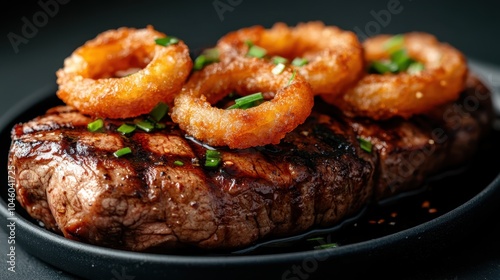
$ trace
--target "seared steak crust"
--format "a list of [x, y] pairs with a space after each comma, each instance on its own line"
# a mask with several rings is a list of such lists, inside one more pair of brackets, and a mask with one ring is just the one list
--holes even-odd
[[[349, 119], [318, 101], [315, 111], [306, 122], [290, 133], [280, 144], [241, 150], [232, 150], [217, 146], [222, 156], [222, 164], [217, 168], [204, 167], [205, 151], [210, 148], [185, 135], [175, 124], [167, 122], [165, 129], [149, 133], [138, 131], [129, 136], [123, 136], [115, 130], [123, 121], [106, 120], [104, 132], [89, 132], [86, 125], [92, 120], [69, 107], [54, 107], [42, 116], [15, 126], [12, 131], [12, 143], [9, 157], [10, 165], [16, 168], [18, 200], [32, 217], [43, 222], [46, 227], [69, 238], [98, 245], [128, 250], [140, 251], [173, 247], [185, 244], [203, 248], [240, 248], [262, 239], [295, 234], [314, 227], [330, 226], [358, 212], [368, 203], [402, 191], [420, 186], [425, 178], [451, 165], [460, 164], [471, 157], [490, 126], [492, 114], [489, 92], [478, 80], [470, 78], [468, 89], [455, 105], [472, 96], [484, 96], [475, 111], [457, 115], [452, 123], [442, 115], [452, 104], [435, 110], [428, 115], [410, 120], [393, 120], [381, 123], [365, 119]], [[374, 144], [372, 151], [361, 150], [359, 143], [360, 136]], [[124, 147], [130, 147], [133, 152], [120, 158], [114, 157], [113, 152]], [[401, 169], [403, 162], [411, 162], [408, 170]], [[455, 153], [458, 148], [464, 153]]]

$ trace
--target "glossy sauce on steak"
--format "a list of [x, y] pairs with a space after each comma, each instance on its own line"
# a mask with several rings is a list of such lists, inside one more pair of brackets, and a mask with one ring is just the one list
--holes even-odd
[[[357, 213], [367, 204], [407, 190], [418, 188], [427, 177], [452, 166], [461, 165], [475, 153], [482, 139], [488, 134], [493, 116], [489, 91], [477, 79], [470, 77], [467, 88], [457, 102], [436, 109], [426, 115], [407, 120], [396, 119], [382, 122], [348, 118], [318, 99], [314, 112], [306, 122], [287, 135], [280, 144], [234, 151], [217, 146], [223, 160], [219, 168], [206, 168], [203, 164], [207, 147], [187, 136], [172, 123], [166, 123], [166, 129], [149, 133], [137, 131], [129, 136], [123, 136], [115, 130], [123, 121], [106, 120], [104, 132], [89, 132], [86, 125], [93, 120], [68, 107], [52, 108], [44, 115], [13, 127], [9, 163], [16, 168], [18, 200], [32, 217], [43, 222], [46, 227], [71, 239], [102, 246], [135, 251], [161, 250], [186, 245], [207, 249], [228, 249], [241, 248], [267, 238], [290, 236], [313, 228], [331, 226]], [[132, 153], [119, 158], [112, 153], [124, 147], [131, 147]], [[370, 152], [360, 148], [360, 137], [374, 144]]]

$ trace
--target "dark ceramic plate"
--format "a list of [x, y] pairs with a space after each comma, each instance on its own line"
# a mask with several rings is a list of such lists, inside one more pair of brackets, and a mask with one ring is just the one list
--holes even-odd
[[[393, 266], [407, 261], [418, 262], [461, 241], [477, 226], [486, 221], [488, 214], [500, 201], [500, 180], [498, 160], [500, 153], [499, 145], [485, 145], [483, 150], [470, 162], [461, 168], [449, 171], [428, 181], [421, 190], [406, 194], [381, 204], [368, 206], [356, 217], [352, 217], [336, 227], [308, 232], [300, 236], [264, 242], [244, 250], [234, 252], [214, 254], [196, 252], [160, 254], [127, 252], [84, 244], [66, 239], [43, 228], [28, 216], [19, 204], [9, 204], [8, 187], [1, 190], [0, 214], [16, 224], [16, 240], [27, 252], [68, 273], [91, 279], [221, 279], [257, 279], [266, 276], [272, 279], [310, 279], [325, 275], [338, 276], [347, 273], [352, 277], [390, 262]], [[8, 170], [7, 155], [10, 144], [10, 130], [15, 123], [26, 121], [45, 112], [48, 108], [61, 103], [55, 96], [55, 88], [52, 86], [34, 94], [3, 115], [0, 120], [1, 170]], [[4, 185], [9, 183], [8, 172], [1, 172], [1, 181]], [[491, 143], [500, 141], [500, 131], [494, 130]], [[334, 248], [318, 249], [324, 243], [338, 245]], [[482, 71], [481, 65], [471, 65]], [[12, 216], [8, 208], [14, 208]]]

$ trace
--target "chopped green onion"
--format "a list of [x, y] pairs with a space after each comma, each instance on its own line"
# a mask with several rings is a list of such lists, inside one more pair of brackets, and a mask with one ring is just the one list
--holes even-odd
[[414, 74], [419, 72], [423, 70], [424, 69], [424, 65], [422, 63], [418, 62], [412, 62], [408, 67], [407, 72], [410, 74]]
[[178, 166], [182, 166], [185, 164], [183, 162], [179, 160], [175, 160], [174, 163], [174, 165]]
[[281, 63], [279, 63], [272, 69], [272, 73], [276, 75], [280, 74], [284, 71], [285, 67], [285, 64]]
[[135, 125], [123, 124], [116, 130], [122, 134], [129, 134], [135, 131], [136, 127]]
[[167, 113], [169, 109], [168, 105], [167, 104], [163, 102], [159, 102], [152, 110], [149, 114], [152, 118], [154, 121], [159, 122]]
[[166, 36], [168, 37], [160, 38], [155, 39], [156, 44], [163, 46], [167, 46], [171, 45], [176, 44], [180, 41], [178, 38], [170, 36]]
[[155, 128], [158, 129], [162, 129], [166, 128], [166, 124], [164, 123], [155, 123]]
[[264, 100], [264, 98], [261, 92], [256, 93], [252, 94], [239, 98], [235, 99], [235, 104], [231, 105], [226, 109], [245, 109], [256, 106], [257, 105]]
[[253, 46], [249, 47], [248, 51], [246, 55], [250, 57], [263, 58], [267, 53], [266, 49], [263, 48], [255, 45], [251, 45]]
[[273, 56], [272, 58], [272, 62], [275, 64], [280, 64], [280, 63], [284, 64], [288, 63], [288, 59], [285, 58], [280, 56]]
[[205, 163], [205, 167], [216, 167], [220, 164], [221, 160], [221, 155], [219, 151], [213, 150], [206, 150], [206, 154], [205, 156], [206, 158]]
[[398, 67], [398, 72], [406, 71], [409, 66], [414, 60], [409, 57], [407, 51], [404, 49], [400, 49], [391, 53], [391, 61], [395, 63]]
[[325, 239], [322, 237], [312, 237], [314, 238], [309, 238], [305, 240], [310, 242], [314, 241], [318, 241], [323, 240]]
[[94, 121], [89, 123], [87, 126], [87, 128], [90, 132], [94, 132], [98, 131], [102, 129], [104, 125], [104, 121], [102, 119], [98, 119]]
[[114, 152], [113, 155], [116, 157], [121, 157], [132, 152], [130, 148], [129, 147], [125, 147], [125, 148], [120, 149]]
[[288, 86], [291, 84], [295, 77], [296, 73], [296, 71], [294, 70], [290, 79], [287, 85]]
[[141, 120], [137, 122], [136, 125], [138, 128], [144, 131], [149, 132], [153, 131], [155, 127], [154, 124], [148, 121], [144, 120]]
[[254, 44], [251, 40], [248, 39], [247, 41], [246, 39], [244, 43], [250, 48], [255, 45]]
[[338, 244], [336, 243], [325, 243], [327, 244], [323, 244], [312, 247], [315, 249], [325, 249], [338, 247]]
[[308, 62], [308, 60], [304, 58], [297, 57], [293, 59], [291, 63], [292, 65], [300, 67], [306, 65]]
[[400, 34], [392, 36], [389, 40], [387, 40], [384, 44], [384, 49], [390, 53], [391, 53], [400, 49], [403, 48], [404, 44], [404, 35]]
[[196, 70], [200, 70], [207, 65], [219, 61], [219, 52], [217, 48], [212, 48], [208, 49], [205, 49], [202, 53], [202, 54], [197, 57], [196, 58], [194, 62], [193, 69]]
[[373, 146], [371, 142], [370, 141], [363, 138], [358, 138], [358, 140], [360, 143], [360, 145], [361, 149], [369, 153], [372, 151], [372, 146]]
[[394, 73], [398, 72], [398, 65], [394, 63], [391, 61], [382, 60], [380, 61], [374, 61], [371, 63], [368, 71], [371, 73], [383, 74], [388, 73]]

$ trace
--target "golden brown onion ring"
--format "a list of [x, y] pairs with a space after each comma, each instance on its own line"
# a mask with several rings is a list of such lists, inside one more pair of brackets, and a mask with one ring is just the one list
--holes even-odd
[[[420, 32], [413, 32], [404, 34], [404, 44], [409, 56], [424, 65], [424, 69], [416, 73], [403, 72], [395, 74], [367, 74], [353, 87], [348, 90], [339, 98], [325, 95], [321, 97], [328, 102], [337, 106], [349, 115], [366, 116], [375, 119], [385, 119], [397, 116], [407, 118], [413, 115], [424, 113], [439, 105], [455, 100], [459, 97], [460, 92], [464, 89], [466, 76], [468, 69], [464, 55], [458, 50], [448, 44], [439, 42], [435, 37], [429, 34]], [[380, 35], [368, 39], [363, 43], [365, 51], [365, 59], [369, 62], [388, 58], [389, 54], [385, 45], [393, 37], [389, 35]]]
[[308, 63], [303, 66], [294, 66], [295, 70], [299, 73], [311, 84], [314, 94], [329, 94], [336, 95], [341, 93], [359, 79], [364, 69], [362, 49], [362, 45], [353, 32], [343, 30], [335, 26], [328, 26], [318, 21], [299, 23], [294, 28], [280, 22], [267, 29], [259, 25], [240, 29], [229, 33], [221, 38], [217, 44], [220, 54], [221, 60], [230, 60], [236, 57], [246, 56], [249, 49], [248, 40], [257, 46], [264, 48], [267, 52], [266, 59], [275, 56], [287, 58], [289, 62], [298, 57], [307, 59]]
[[[171, 111], [171, 119], [190, 135], [213, 146], [227, 146], [231, 148], [245, 148], [270, 144], [276, 144], [289, 132], [304, 121], [310, 113], [313, 105], [313, 95], [309, 84], [298, 74], [293, 73], [293, 69], [287, 68], [279, 74], [273, 74], [272, 71], [275, 65], [256, 58], [240, 58], [227, 63], [218, 63], [212, 64], [193, 74], [181, 92], [174, 100], [174, 106]], [[271, 100], [264, 102], [257, 106], [246, 109], [223, 109], [212, 106], [234, 90], [241, 95], [246, 95], [258, 92], [268, 95], [274, 96]]]
[[[56, 71], [58, 87], [57, 96], [67, 104], [73, 106], [83, 113], [94, 116], [112, 118], [124, 118], [133, 117], [150, 112], [159, 101], [171, 103], [175, 95], [180, 91], [192, 68], [192, 61], [190, 57], [188, 48], [182, 41], [168, 46], [162, 46], [155, 43], [155, 39], [167, 37], [164, 33], [159, 32], [149, 26], [143, 29], [123, 28], [103, 32], [74, 51], [71, 56], [65, 59], [63, 68]], [[116, 77], [118, 72], [131, 69], [141, 69], [125, 77]]]

